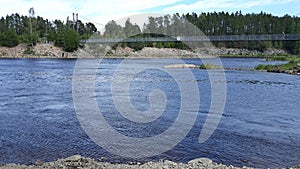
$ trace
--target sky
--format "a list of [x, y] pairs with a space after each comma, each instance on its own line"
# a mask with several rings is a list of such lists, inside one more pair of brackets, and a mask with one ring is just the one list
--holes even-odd
[[22, 15], [28, 15], [28, 11], [32, 6], [35, 10], [36, 15], [52, 21], [58, 19], [65, 21], [68, 16], [72, 19], [72, 13], [79, 13], [79, 19], [85, 22], [93, 22], [98, 27], [103, 27], [108, 21], [115, 20], [132, 15], [147, 13], [172, 14], [177, 13], [181, 14], [189, 12], [189, 13], [214, 12], [214, 11], [219, 12], [223, 11], [231, 13], [238, 11], [242, 11], [243, 14], [248, 13], [259, 13], [262, 11], [278, 16], [282, 16], [286, 14], [293, 16], [300, 16], [300, 0], [63, 0], [0, 0], [0, 16], [10, 15], [14, 13], [18, 13]]

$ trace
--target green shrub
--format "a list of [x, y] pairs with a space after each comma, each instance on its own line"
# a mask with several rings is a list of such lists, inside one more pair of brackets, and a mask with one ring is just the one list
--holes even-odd
[[207, 64], [202, 64], [200, 67], [200, 69], [220, 69], [223, 67], [219, 65]]
[[78, 33], [75, 31], [71, 29], [69, 29], [65, 31], [64, 38], [65, 43], [64, 46], [64, 50], [68, 52], [72, 52], [76, 50], [77, 50], [78, 46], [79, 46], [79, 42], [80, 38]]
[[17, 46], [19, 44], [19, 40], [18, 36], [13, 30], [9, 29], [5, 31], [1, 34], [0, 39], [0, 44], [1, 46], [12, 47]]
[[24, 50], [23, 54], [30, 55], [35, 55], [35, 52], [31, 49], [33, 48], [28, 47]]
[[112, 55], [113, 55], [113, 51], [111, 50], [107, 51], [106, 54], [107, 56]]
[[279, 65], [259, 65], [255, 67], [255, 70], [259, 70], [274, 71], [278, 70], [282, 71], [287, 70], [293, 70], [297, 69], [297, 64], [300, 62], [294, 61], [290, 61], [290, 62], [285, 64]]
[[263, 65], [261, 64], [257, 66], [256, 65], [255, 70], [268, 70], [266, 71], [270, 70], [268, 71], [275, 69], [276, 67], [276, 65]]

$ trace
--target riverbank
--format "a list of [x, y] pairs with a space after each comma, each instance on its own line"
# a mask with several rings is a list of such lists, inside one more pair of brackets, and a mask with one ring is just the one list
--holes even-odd
[[[56, 47], [51, 44], [38, 44], [33, 47], [26, 46], [25, 44], [21, 44], [13, 48], [4, 47], [0, 47], [0, 58], [42, 58], [65, 59], [88, 58], [210, 58], [217, 57], [226, 58], [230, 57], [234, 58], [239, 57], [247, 57], [251, 58], [255, 57], [262, 58], [273, 59], [275, 60], [280, 59], [284, 61], [286, 59], [290, 63], [282, 65], [260, 65], [255, 68], [255, 70], [272, 72], [279, 73], [284, 73], [296, 75], [300, 75], [300, 58], [288, 54], [286, 51], [278, 49], [268, 49], [262, 52], [262, 51], [244, 49], [222, 48], [206, 48], [196, 49], [196, 51], [183, 50], [171, 48], [158, 48], [146, 47], [139, 51], [135, 51], [128, 47], [123, 48], [119, 47], [114, 50], [108, 47], [105, 50], [105, 52], [100, 52], [100, 56], [95, 50], [91, 50], [89, 46], [85, 46], [79, 49], [74, 52], [65, 52], [62, 48]], [[296, 60], [288, 60], [290, 58], [299, 58]]]
[[[123, 164], [116, 164], [105, 162], [101, 162], [101, 158], [97, 161], [89, 158], [85, 158], [79, 155], [75, 155], [64, 159], [60, 159], [56, 161], [52, 162], [47, 162], [45, 163], [39, 160], [34, 164], [28, 166], [24, 165], [14, 164], [7, 164], [0, 167], [0, 169], [59, 169], [63, 168], [70, 169], [109, 169], [121, 169], [125, 168], [130, 169], [179, 169], [177, 168], [184, 169], [240, 169], [240, 167], [228, 166], [216, 163], [209, 159], [205, 158], [201, 158], [192, 160], [187, 163], [177, 163], [167, 160], [162, 160], [158, 162], [137, 163]], [[300, 169], [300, 166], [296, 167], [292, 167], [289, 169]], [[250, 167], [241, 167], [244, 169], [253, 169]]]
[[4, 47], [0, 47], [0, 58], [95, 58], [99, 57], [112, 58], [196, 58], [219, 57], [259, 57], [282, 56], [290, 56], [286, 51], [278, 49], [268, 49], [262, 52], [261, 51], [244, 49], [226, 48], [206, 48], [196, 49], [196, 51], [183, 50], [171, 48], [158, 48], [146, 47], [139, 51], [135, 51], [129, 47], [123, 48], [119, 47], [114, 50], [108, 47], [104, 50], [106, 51], [101, 53], [98, 57], [95, 50], [91, 50], [88, 45], [80, 48], [74, 52], [65, 52], [62, 48], [56, 47], [51, 44], [38, 44], [33, 47], [27, 46], [25, 44], [21, 44], [13, 48]]
[[266, 60], [273, 61], [286, 61], [289, 63], [278, 65], [259, 65], [255, 67], [255, 70], [262, 71], [264, 71], [276, 73], [283, 73], [295, 75], [300, 75], [300, 57], [272, 57], [274, 58], [269, 58]]

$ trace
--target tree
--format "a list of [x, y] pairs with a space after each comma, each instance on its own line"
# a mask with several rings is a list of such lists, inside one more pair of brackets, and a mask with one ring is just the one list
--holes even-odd
[[97, 32], [97, 28], [96, 27], [93, 23], [89, 22], [88, 24], [87, 22], [85, 26], [86, 32], [88, 35], [91, 35]]
[[64, 45], [63, 47], [65, 51], [69, 52], [73, 52], [73, 51], [77, 50], [77, 49], [79, 45], [80, 36], [79, 35], [77, 32], [71, 29], [68, 29], [64, 31]]
[[4, 32], [6, 30], [6, 26], [4, 17], [1, 17], [0, 22], [0, 32]]
[[19, 44], [19, 40], [17, 34], [11, 29], [9, 29], [7, 30], [0, 35], [0, 43], [2, 46], [11, 47], [17, 46]]
[[4, 46], [4, 35], [0, 30], [0, 46]]
[[157, 28], [157, 25], [155, 21], [155, 18], [153, 17], [149, 17], [148, 19], [149, 23], [147, 24], [145, 29], [144, 32], [145, 33], [156, 33], [157, 31], [156, 32]]
[[119, 38], [123, 37], [123, 28], [119, 25], [113, 20], [109, 22], [105, 25], [105, 31], [104, 36], [110, 38]]
[[124, 30], [123, 28], [126, 37], [130, 37], [134, 35], [140, 34], [141, 32], [141, 31], [138, 25], [133, 25], [130, 21], [130, 19], [127, 19], [125, 25]]

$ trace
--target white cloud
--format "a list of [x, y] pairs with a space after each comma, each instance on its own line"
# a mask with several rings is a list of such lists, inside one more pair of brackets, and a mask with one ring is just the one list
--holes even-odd
[[42, 16], [43, 18], [47, 18], [51, 20], [57, 19], [61, 19], [65, 20], [66, 18], [72, 10], [71, 7], [71, 2], [66, 1], [54, 0], [50, 1], [42, 0], [12, 0], [8, 1], [4, 0], [0, 0], [1, 11], [0, 12], [0, 16], [4, 16], [9, 15], [14, 13], [18, 13], [21, 15], [28, 15], [28, 11], [32, 6], [35, 10], [36, 16]]
[[183, 0], [170, 0], [166, 1], [160, 0], [113, 0], [105, 1], [91, 0], [87, 0], [80, 4], [80, 10], [78, 11], [79, 15], [84, 16], [90, 19], [95, 22], [105, 24], [109, 21], [113, 20], [117, 20], [121, 18], [133, 15], [144, 12], [144, 10], [150, 9], [161, 6], [174, 4], [174, 3], [182, 1]]
[[[0, 4], [1, 8], [0, 12], [0, 16], [4, 16], [9, 15], [13, 13], [18, 13], [21, 15], [28, 15], [28, 11], [32, 6], [35, 10], [36, 16], [41, 16], [50, 20], [59, 19], [65, 21], [68, 15], [71, 17], [73, 12], [78, 13], [80, 19], [84, 20], [85, 22], [89, 20], [98, 23], [105, 24], [111, 20], [117, 20], [124, 17], [134, 14], [140, 13], [146, 10], [166, 5], [170, 5], [183, 0], [170, 0], [166, 1], [160, 0], [100, 0], [75, 0], [77, 1], [69, 0], [30, 0], [0, 0]], [[100, 27], [102, 26], [96, 25]]]
[[108, 13], [112, 14], [117, 13], [122, 13], [127, 12], [125, 13], [133, 12], [137, 12], [143, 10], [171, 4], [178, 2], [183, 0], [170, 0], [166, 1], [158, 0], [142, 0], [144, 1], [138, 0], [111, 0], [107, 1], [91, 0], [87, 0], [82, 3], [81, 4], [82, 11], [81, 9], [80, 11], [86, 14], [93, 13]]
[[285, 1], [279, 0], [255, 0], [251, 1], [241, 0], [221, 0], [217, 1], [205, 0], [200, 0], [196, 2], [191, 4], [179, 4], [174, 6], [168, 7], [163, 10], [165, 12], [170, 12], [174, 11], [183, 12], [197, 11], [202, 10], [212, 10], [212, 11], [220, 9], [226, 10], [231, 9], [236, 9], [238, 10], [250, 8], [257, 7], [274, 4], [281, 4], [291, 2], [296, 0], [289, 0]]
[[195, 3], [189, 4], [184, 0], [128, 0], [65, 0], [0, 0], [0, 16], [5, 16], [14, 13], [18, 13], [22, 15], [28, 15], [28, 11], [32, 6], [35, 10], [37, 16], [38, 15], [51, 20], [58, 19], [65, 21], [67, 16], [71, 16], [73, 12], [77, 13], [79, 14], [79, 18], [85, 22], [91, 21], [97, 24], [97, 27], [102, 27], [96, 23], [106, 24], [109, 20], [117, 20], [124, 17], [139, 13], [144, 13], [158, 7], [167, 6], [163, 11], [156, 11], [158, 12], [169, 13], [171, 14], [176, 13], [204, 11], [233, 10], [239, 10], [248, 9], [255, 10], [262, 6], [266, 7], [274, 3], [280, 6], [280, 4], [287, 4], [293, 2], [298, 2], [299, 0], [233, 0], [220, 0], [216, 1], [210, 0], [199, 0]]

